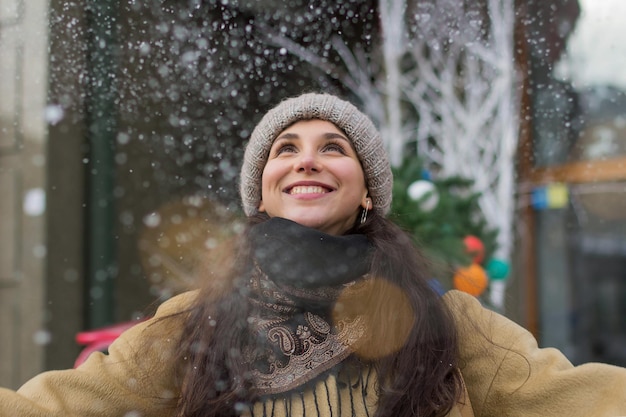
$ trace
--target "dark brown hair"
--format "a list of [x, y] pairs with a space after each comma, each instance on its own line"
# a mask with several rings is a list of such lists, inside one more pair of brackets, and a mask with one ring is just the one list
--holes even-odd
[[[385, 340], [384, 334], [395, 331], [390, 324], [398, 321], [392, 292], [385, 294], [384, 288], [400, 288], [405, 295], [413, 311], [406, 341], [399, 349], [382, 357], [359, 359], [373, 363], [376, 368], [379, 381], [379, 401], [376, 417], [441, 417], [447, 415], [459, 399], [462, 391], [462, 383], [457, 364], [457, 334], [451, 315], [440, 297], [431, 287], [428, 281], [428, 264], [409, 236], [391, 221], [377, 214], [375, 210], [370, 212], [366, 222], [355, 226], [349, 233], [364, 233], [374, 246], [370, 272], [371, 276], [383, 278], [395, 285], [378, 288], [375, 296], [377, 323], [373, 331], [377, 340]], [[214, 297], [215, 289], [210, 285], [203, 289], [191, 310], [183, 332], [179, 359], [185, 364], [177, 417], [225, 417], [239, 414], [241, 405], [254, 402], [246, 365], [240, 356], [240, 349], [232, 349], [247, 344], [246, 319], [250, 310], [245, 297], [238, 289], [237, 281], [244, 273], [249, 249], [243, 243], [230, 259], [228, 264], [216, 278], [231, 284], [221, 297]], [[267, 216], [261, 215], [250, 219], [252, 224], [265, 220]]]

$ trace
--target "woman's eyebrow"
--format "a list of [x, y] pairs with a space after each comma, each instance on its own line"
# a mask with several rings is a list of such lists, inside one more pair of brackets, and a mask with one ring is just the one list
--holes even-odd
[[276, 140], [281, 139], [298, 139], [299, 137], [299, 135], [295, 133], [283, 133], [276, 138]]
[[343, 134], [335, 132], [330, 132], [326, 133], [322, 136], [326, 139], [340, 139], [350, 142], [348, 138], [343, 135]]
[[[320, 135], [326, 140], [341, 139], [347, 142], [351, 142], [348, 138], [342, 134], [337, 132], [327, 132]], [[287, 132], [278, 136], [275, 140], [284, 139], [288, 140], [295, 139], [300, 139], [300, 135], [297, 134], [297, 133]]]

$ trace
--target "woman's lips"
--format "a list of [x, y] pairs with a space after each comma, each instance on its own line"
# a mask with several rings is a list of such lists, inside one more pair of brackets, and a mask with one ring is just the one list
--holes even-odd
[[287, 190], [288, 194], [292, 195], [305, 194], [321, 194], [326, 193], [332, 191], [322, 186], [304, 185], [300, 185], [298, 186], [294, 186]]

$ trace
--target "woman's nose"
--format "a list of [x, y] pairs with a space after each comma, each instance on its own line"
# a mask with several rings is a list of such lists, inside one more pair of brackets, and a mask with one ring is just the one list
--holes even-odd
[[321, 168], [318, 158], [315, 155], [302, 153], [298, 160], [296, 167], [297, 172], [319, 172]]

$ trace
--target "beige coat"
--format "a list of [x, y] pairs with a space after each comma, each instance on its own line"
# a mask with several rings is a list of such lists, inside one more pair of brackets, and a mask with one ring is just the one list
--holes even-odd
[[[626, 416], [626, 369], [602, 364], [588, 364], [575, 367], [559, 352], [553, 349], [539, 349], [532, 335], [511, 321], [482, 307], [475, 298], [457, 291], [451, 291], [443, 297], [453, 312], [460, 335], [460, 364], [472, 407], [456, 407], [449, 417], [467, 416], [473, 414], [477, 417], [541, 417], [562, 416], [573, 417]], [[92, 417], [159, 417], [172, 416], [177, 394], [175, 379], [175, 365], [171, 359], [177, 347], [181, 324], [179, 319], [160, 321], [156, 318], [140, 324], [124, 333], [110, 348], [109, 355], [93, 354], [79, 369], [46, 372], [25, 383], [17, 392], [0, 389], [0, 417]], [[180, 311], [189, 303], [194, 293], [186, 293], [164, 303], [156, 314], [161, 317]], [[133, 354], [146, 340], [152, 340], [150, 347], [138, 355]]]

